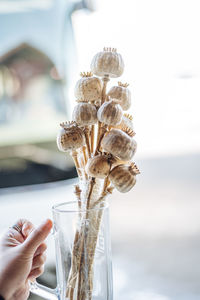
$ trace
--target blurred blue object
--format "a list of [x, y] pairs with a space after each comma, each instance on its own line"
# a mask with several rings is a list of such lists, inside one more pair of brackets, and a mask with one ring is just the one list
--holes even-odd
[[[1, 43], [0, 52], [0, 104], [1, 106], [0, 121], [4, 122], [10, 120], [23, 118], [23, 114], [27, 107], [30, 95], [27, 95], [27, 90], [30, 86], [30, 80], [34, 80], [43, 74], [51, 80], [50, 86], [53, 86], [54, 94], [54, 101], [58, 105], [53, 105], [51, 111], [52, 115], [56, 107], [60, 113], [67, 114], [70, 106], [69, 101], [66, 103], [67, 94], [66, 90], [71, 83], [71, 79], [76, 68], [76, 55], [73, 30], [71, 20], [71, 16], [73, 12], [79, 9], [87, 9], [93, 12], [94, 8], [93, 1], [65, 1], [61, 0], [55, 1], [51, 0], [35, 1], [22, 1], [0, 1], [0, 39]], [[46, 89], [46, 94], [44, 93], [39, 97], [39, 91], [35, 96], [43, 99], [50, 97], [50, 89]], [[57, 93], [54, 92], [57, 88]]]
[[71, 115], [71, 107], [69, 93], [69, 88], [72, 84], [77, 65], [76, 50], [71, 16], [76, 10], [85, 9], [89, 11], [94, 11], [94, 1], [78, 1], [50, 0], [36, 1], [9, 0], [0, 2], [0, 137], [0, 188], [56, 181], [74, 177], [76, 174], [71, 159], [58, 152], [55, 141], [60, 122], [67, 120]]

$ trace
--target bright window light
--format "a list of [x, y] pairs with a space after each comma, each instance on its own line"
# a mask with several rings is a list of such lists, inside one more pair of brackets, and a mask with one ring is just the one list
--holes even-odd
[[200, 61], [199, 57], [200, 49], [199, 37], [200, 20], [199, 16], [200, 4], [199, 0], [170, 0], [166, 1], [154, 0], [150, 1], [146, 0], [137, 1], [121, 0], [102, 0], [97, 2], [97, 10], [92, 14], [80, 11], [74, 14], [73, 23], [74, 24], [80, 71], [89, 69], [91, 57], [104, 46], [116, 47], [123, 56], [126, 64], [122, 80], [129, 82], [134, 96], [132, 110], [135, 125], [136, 137], [139, 145], [138, 156], [172, 155], [198, 152], [200, 148], [200, 120], [199, 116], [200, 102]]

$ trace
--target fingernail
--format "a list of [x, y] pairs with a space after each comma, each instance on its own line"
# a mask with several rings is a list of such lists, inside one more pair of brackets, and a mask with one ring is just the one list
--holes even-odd
[[46, 228], [51, 229], [53, 225], [53, 223], [51, 219], [47, 219], [41, 224], [45, 225]]

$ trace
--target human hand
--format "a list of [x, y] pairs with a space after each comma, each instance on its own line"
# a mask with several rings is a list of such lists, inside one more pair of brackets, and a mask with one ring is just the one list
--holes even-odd
[[37, 228], [35, 229], [32, 223], [24, 219], [21, 219], [11, 228], [3, 236], [0, 241], [0, 295], [6, 300], [26, 300], [29, 295], [29, 280], [34, 281], [37, 277], [43, 273], [43, 265], [46, 259], [45, 252], [47, 247], [44, 241], [50, 232], [52, 225], [52, 221], [48, 219]]

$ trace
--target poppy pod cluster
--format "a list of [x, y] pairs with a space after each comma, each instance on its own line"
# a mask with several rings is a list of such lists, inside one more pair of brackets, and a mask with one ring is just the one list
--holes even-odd
[[[65, 152], [76, 151], [76, 166], [78, 169], [78, 175], [83, 174], [79, 179], [88, 181], [93, 178], [103, 179], [107, 179], [107, 186], [112, 185], [120, 191], [125, 192], [129, 190], [123, 183], [129, 182], [129, 188], [134, 187], [136, 174], [132, 174], [131, 168], [127, 165], [132, 159], [136, 151], [137, 144], [134, 138], [135, 133], [133, 129], [133, 119], [131, 115], [126, 112], [131, 106], [131, 93], [127, 83], [118, 82], [118, 85], [113, 85], [106, 93], [107, 84], [109, 79], [121, 76], [124, 71], [124, 62], [120, 53], [114, 48], [104, 48], [103, 51], [98, 52], [93, 58], [91, 62], [91, 71], [80, 73], [81, 77], [77, 82], [75, 86], [74, 93], [77, 103], [73, 109], [72, 118], [72, 122], [60, 124], [62, 128], [57, 137], [57, 143], [59, 150]], [[131, 176], [131, 181], [126, 179]], [[117, 177], [117, 171], [120, 175]]]
[[[92, 218], [89, 213], [90, 209], [101, 207], [107, 196], [115, 189], [122, 193], [128, 192], [136, 185], [136, 177], [140, 172], [132, 160], [136, 151], [137, 146], [133, 124], [133, 117], [127, 111], [131, 106], [131, 93], [127, 83], [118, 82], [118, 85], [110, 86], [107, 92], [107, 86], [111, 79], [120, 77], [124, 71], [124, 62], [120, 53], [114, 48], [105, 48], [94, 56], [91, 62], [91, 71], [81, 73], [81, 77], [76, 81], [74, 92], [76, 103], [73, 110], [72, 117], [72, 121], [62, 123], [57, 138], [57, 146], [60, 151], [70, 153], [74, 161], [80, 183], [76, 185], [75, 196], [79, 203], [80, 213], [87, 207], [86, 214], [87, 224], [89, 224], [86, 231], [86, 223], [80, 222], [80, 227], [76, 234], [73, 249], [73, 259], [66, 289], [66, 298], [72, 300], [92, 300], [93, 276], [93, 264], [98, 236], [102, 215], [97, 212], [96, 219]], [[85, 257], [88, 265], [84, 266], [84, 261], [79, 259]], [[77, 297], [74, 296], [74, 287], [77, 287]], [[77, 242], [78, 237], [81, 239]], [[89, 255], [87, 258], [87, 251]]]

